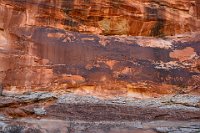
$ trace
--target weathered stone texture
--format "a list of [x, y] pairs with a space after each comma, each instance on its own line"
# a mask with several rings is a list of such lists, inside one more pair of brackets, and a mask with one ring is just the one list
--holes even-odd
[[152, 133], [163, 132], [176, 133], [189, 132], [193, 133], [200, 132], [200, 97], [200, 4], [198, 0], [0, 0], [0, 95], [0, 132], [7, 133], [17, 132], [22, 133], [34, 132], [41, 133], [115, 133], [127, 133], [131, 132], [138, 133]]
[[120, 0], [116, 1], [110, 0], [104, 0], [98, 1], [90, 0], [86, 1], [78, 0], [73, 0], [67, 1], [61, 0], [57, 1], [53, 0], [48, 1], [44, 0], [39, 1], [35, 0], [16, 1], [6, 0], [1, 0], [1, 11], [0, 9], [2, 19], [5, 23], [3, 27], [20, 24], [20, 26], [27, 25], [43, 25], [59, 28], [70, 29], [68, 30], [83, 32], [93, 33], [107, 35], [135, 35], [154, 36], [173, 35], [182, 33], [187, 32], [192, 32], [200, 30], [199, 13], [199, 0], [173, 0], [175, 1], [163, 0], [158, 1], [156, 0]]

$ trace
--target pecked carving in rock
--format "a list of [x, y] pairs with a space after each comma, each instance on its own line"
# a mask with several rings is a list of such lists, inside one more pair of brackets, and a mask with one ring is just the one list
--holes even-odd
[[[161, 132], [199, 132], [200, 108], [200, 59], [199, 2], [194, 0], [115, 0], [103, 0], [99, 1], [85, 0], [0, 0], [0, 93], [3, 93], [0, 97], [0, 132], [75, 132], [99, 133], [124, 132], [154, 133]], [[158, 37], [148, 37], [146, 36], [160, 36]]]
[[[153, 96], [157, 96], [161, 94], [183, 93], [192, 92], [199, 93], [199, 83], [200, 78], [199, 73], [199, 24], [197, 7], [198, 1], [187, 1], [183, 0], [179, 1], [130, 1], [126, 0], [112, 1], [107, 0], [97, 1], [81, 1], [77, 0], [63, 1], [47, 1], [43, 0], [37, 1], [33, 0], [29, 1], [23, 0], [17, 1], [5, 0], [1, 0], [0, 7], [0, 20], [1, 36], [0, 40], [1, 52], [0, 81], [4, 87], [4, 92], [28, 92], [33, 90], [38, 91], [59, 91], [61, 90], [87, 93], [89, 89], [92, 94], [109, 96], [112, 95], [129, 95], [138, 97]], [[96, 33], [110, 35], [115, 34], [119, 35], [124, 34], [129, 34], [130, 31], [136, 33], [130, 35], [168, 35], [168, 30], [176, 30], [173, 34], [188, 32], [188, 34], [171, 37], [161, 38], [122, 36], [110, 36], [96, 35]], [[86, 30], [93, 34], [85, 34]], [[85, 31], [80, 28], [84, 26]], [[132, 23], [132, 29], [130, 28]]]
[[[199, 51], [199, 41], [194, 39], [196, 35], [193, 35], [188, 39], [190, 44], [180, 43], [180, 40], [175, 38], [162, 39], [148, 38], [126, 37], [108, 37], [77, 33], [46, 27], [22, 27], [15, 31], [11, 31], [9, 32], [18, 35], [11, 39], [11, 42], [17, 42], [17, 45], [7, 50], [4, 49], [2, 55], [2, 59], [5, 63], [2, 66], [2, 75], [4, 87], [5, 88], [4, 92], [8, 91], [13, 92], [41, 91], [68, 91], [88, 93], [99, 96], [106, 96], [129, 95], [134, 97], [157, 96], [164, 94], [181, 93], [185, 93], [194, 92], [199, 94]], [[7, 54], [11, 54], [13, 56], [7, 56]]]

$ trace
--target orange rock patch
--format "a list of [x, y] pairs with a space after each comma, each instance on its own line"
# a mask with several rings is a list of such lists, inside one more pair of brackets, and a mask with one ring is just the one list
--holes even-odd
[[194, 58], [196, 55], [196, 53], [193, 48], [189, 47], [184, 48], [186, 49], [178, 50], [174, 50], [174, 51], [170, 53], [170, 57], [173, 58], [178, 59], [180, 61], [184, 61]]

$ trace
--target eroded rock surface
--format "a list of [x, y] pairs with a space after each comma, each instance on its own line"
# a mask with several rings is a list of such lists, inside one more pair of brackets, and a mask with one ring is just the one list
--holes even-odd
[[86, 32], [99, 34], [110, 35], [139, 35], [154, 36], [173, 35], [188, 32], [192, 32], [200, 30], [200, 23], [199, 18], [200, 14], [199, 9], [200, 5], [198, 0], [159, 0], [161, 1], [153, 0], [119, 0], [115, 1], [111, 0], [102, 0], [98, 1], [92, 0], [88, 0], [84, 1], [80, 0], [52, 0], [48, 1], [44, 0], [36, 1], [38, 0], [22, 0], [18, 1], [8, 0], [1, 0], [1, 19], [7, 24], [0, 24], [10, 28], [11, 25], [15, 25], [20, 24], [20, 26], [27, 25], [39, 25], [65, 29], [82, 32]]
[[[199, 4], [198, 1], [190, 1], [186, 0], [178, 1], [130, 1], [126, 0], [122, 1], [78, 1], [43, 1], [45, 0], [37, 1], [21, 1], [1, 0], [0, 7], [1, 17], [0, 22], [1, 32], [0, 43], [1, 48], [0, 57], [1, 64], [0, 69], [0, 82], [4, 89], [4, 93], [9, 92], [20, 93], [34, 91], [68, 91], [88, 93], [107, 96], [130, 95], [138, 97], [156, 97], [163, 94], [184, 93], [199, 93], [199, 73], [200, 71], [199, 66], [200, 42], [198, 28], [199, 27], [198, 12], [197, 8]], [[121, 22], [134, 20], [144, 23], [166, 21], [166, 25], [172, 26], [172, 29], [176, 29], [173, 24], [180, 25], [181, 32], [175, 33], [185, 33], [177, 36], [161, 38], [145, 37], [121, 36], [117, 27], [109, 28], [119, 36], [108, 36], [98, 35], [94, 32], [88, 32], [94, 34], [84, 34], [77, 28], [81, 26], [94, 26], [96, 29], [101, 28], [98, 24], [106, 25], [104, 19], [106, 24], [108, 20], [124, 29], [126, 29]], [[142, 28], [138, 26], [133, 22], [129, 22], [134, 26], [149, 32], [154, 32], [152, 28]], [[119, 22], [111, 19], [118, 18], [126, 17]], [[189, 25], [188, 31], [184, 28], [184, 24]], [[176, 12], [179, 12], [178, 16], [174, 17]], [[139, 31], [134, 28], [130, 31]], [[157, 16], [151, 14], [158, 12]], [[71, 23], [66, 29], [67, 23]], [[102, 20], [96, 19], [100, 16]], [[147, 24], [141, 24], [145, 26], [150, 26]], [[76, 21], [76, 25], [72, 26], [75, 22], [72, 21]], [[139, 36], [145, 34], [135, 34]], [[167, 24], [168, 21], [173, 23]], [[167, 29], [171, 29], [162, 25]], [[194, 30], [190, 30], [192, 26]], [[70, 18], [76, 20], [69, 20]], [[158, 18], [164, 16], [163, 18]]]
[[[200, 3], [196, 0], [162, 0], [158, 1], [154, 0], [120, 0], [116, 1], [106, 0], [97, 1], [83, 0], [38, 0], [0, 0], [0, 95], [0, 132], [7, 133], [11, 133], [15, 132], [24, 133], [32, 132], [39, 133], [80, 133], [161, 133], [195, 133], [200, 132], [200, 32], [200, 16], [199, 7]], [[155, 37], [146, 37], [149, 36], [158, 36], [161, 38]]]
[[[2, 49], [2, 83], [4, 87], [4, 93], [9, 92], [21, 93], [33, 91], [65, 91], [65, 92], [69, 91], [77, 93], [82, 92], [84, 95], [88, 93], [107, 97], [108, 96], [119, 96], [132, 95], [140, 98], [145, 97], [157, 97], [163, 94], [186, 93], [195, 93], [199, 94], [200, 77], [199, 72], [199, 53], [200, 55], [199, 47], [198, 32], [183, 36], [183, 40], [175, 37], [168, 37], [164, 39], [160, 39], [145, 37], [128, 37], [116, 36], [108, 37], [89, 34], [84, 34], [46, 27], [21, 27], [16, 30], [10, 31], [16, 37], [9, 40], [15, 44], [11, 44], [9, 49]], [[188, 36], [188, 40], [186, 43], [185, 40]]]
[[[86, 133], [110, 133], [115, 132], [132, 133], [171, 133], [182, 132], [195, 133], [200, 131], [200, 124], [199, 120], [200, 112], [200, 96], [182, 95], [173, 95], [155, 99], [153, 98], [142, 100], [124, 97], [120, 97], [113, 99], [102, 99], [92, 96], [86, 96], [76, 95], [72, 93], [62, 95], [58, 94], [53, 96], [53, 95], [47, 92], [36, 93], [33, 93], [21, 95], [11, 95], [3, 99], [8, 104], [0, 103], [0, 113], [2, 114], [0, 126], [0, 131], [7, 133], [14, 132], [21, 132], [19, 133], [31, 132], [44, 133], [48, 132], [73, 133], [81, 132]], [[40, 95], [50, 95], [52, 96], [44, 100]], [[19, 99], [19, 97], [30, 97], [31, 100], [27, 101], [26, 99]], [[38, 94], [38, 98], [34, 96]], [[25, 118], [28, 116], [32, 118]]]

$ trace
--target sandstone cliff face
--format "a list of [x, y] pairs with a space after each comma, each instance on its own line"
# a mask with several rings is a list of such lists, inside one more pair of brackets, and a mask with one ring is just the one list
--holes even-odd
[[[32, 132], [45, 133], [59, 132], [64, 133], [100, 133], [114, 133], [118, 132], [127, 133], [132, 132], [137, 133], [155, 133], [162, 132], [166, 133], [189, 132], [200, 132], [200, 97], [200, 23], [199, 2], [192, 0], [104, 0], [97, 1], [83, 0], [0, 0], [0, 95], [0, 132], [7, 133], [17, 132], [22, 133]], [[159, 36], [160, 38], [150, 36]]]
[[[4, 27], [10, 27], [14, 22], [14, 25], [20, 24], [20, 26], [29, 25], [43, 25], [75, 31], [93, 33], [107, 35], [130, 35], [153, 36], [173, 35], [188, 32], [192, 32], [200, 30], [200, 22], [199, 18], [200, 14], [199, 9], [199, 4], [198, 0], [176, 0], [172, 1], [166, 0], [119, 0], [115, 1], [111, 0], [102, 0], [98, 1], [90, 0], [82, 1], [84, 0], [70, 0], [66, 1], [62, 0], [39, 0], [41, 1], [33, 0], [16, 1], [6, 0], [1, 0], [1, 21], [4, 21]], [[2, 22], [0, 22], [2, 29]]]
[[[157, 1], [122, 0], [116, 1], [103, 0], [101, 1], [83, 1], [79, 0], [61, 1], [52, 0], [48, 1], [43, 0], [37, 1], [32, 0], [30, 1], [1, 0], [0, 5], [0, 33], [1, 51], [0, 81], [5, 87], [5, 91], [25, 92], [33, 90], [52, 91], [63, 90], [67, 89], [71, 91], [79, 92], [81, 89], [84, 94], [88, 90], [94, 94], [107, 96], [112, 95], [131, 95], [139, 97], [143, 97], [143, 92], [149, 96], [157, 96], [157, 94], [169, 94], [184, 91], [194, 91], [199, 93], [199, 52], [199, 36], [198, 1], [190, 1], [186, 0], [176, 1], [167, 1], [169, 0]], [[106, 35], [149, 35], [158, 36], [173, 34], [184, 33], [189, 32], [188, 34], [171, 37], [161, 38], [122, 36], [103, 36]], [[88, 32], [91, 34], [85, 34], [81, 32]]]

